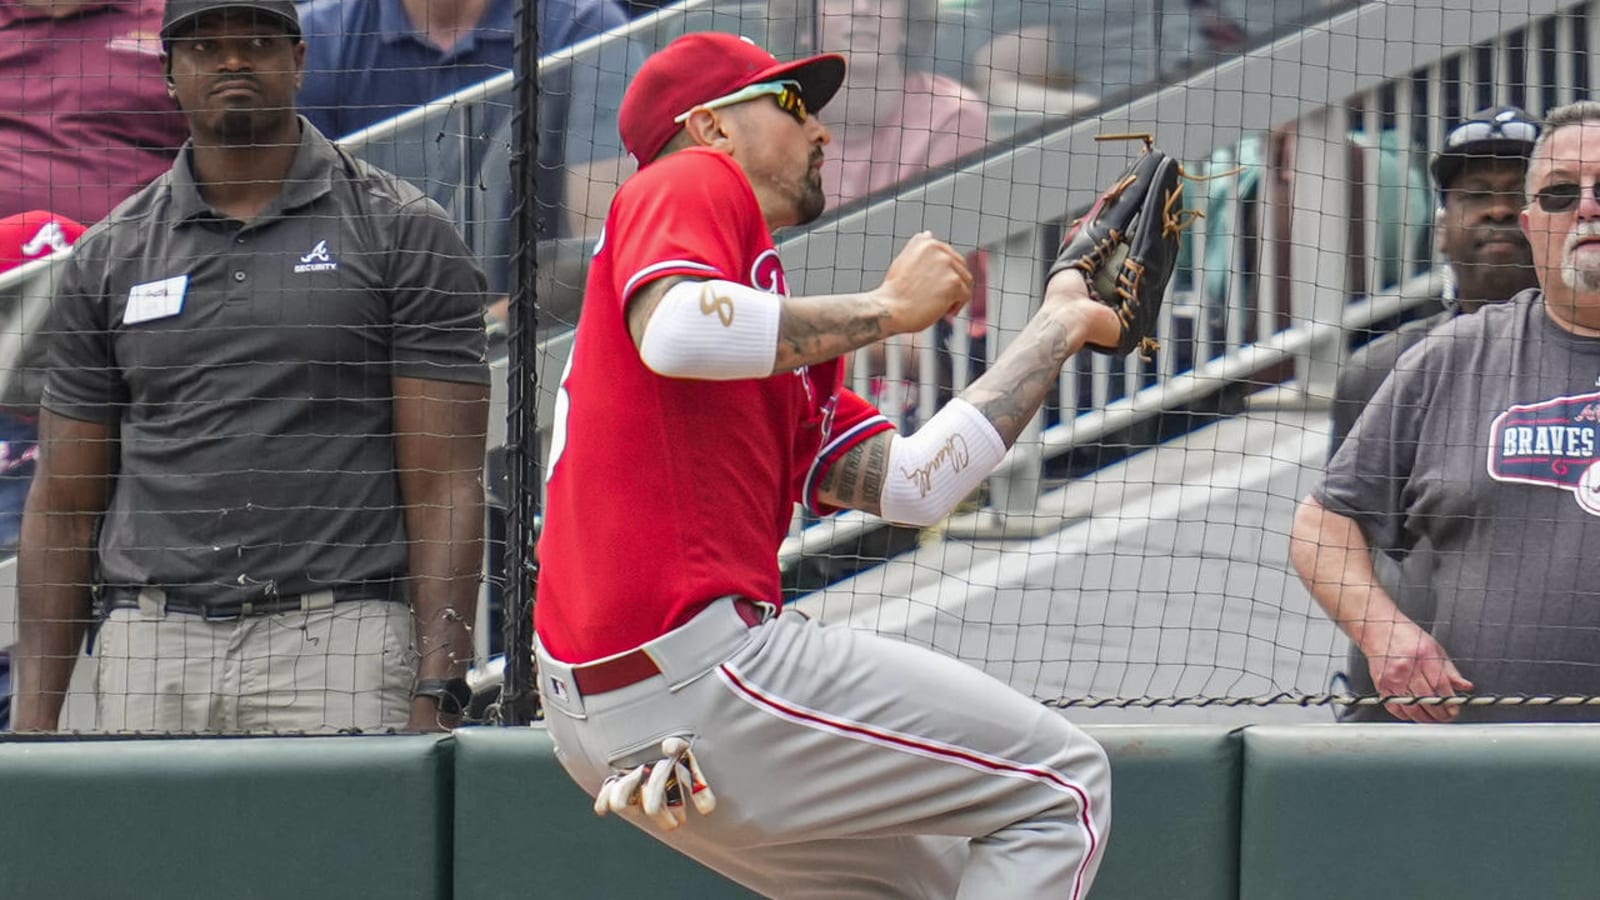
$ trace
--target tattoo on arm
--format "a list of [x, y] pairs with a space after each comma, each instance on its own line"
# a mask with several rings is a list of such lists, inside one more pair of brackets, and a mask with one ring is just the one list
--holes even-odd
[[1082, 328], [1063, 324], [1043, 315], [1036, 315], [992, 366], [960, 396], [975, 407], [992, 423], [1007, 447], [1012, 446], [1023, 429], [1037, 412], [1048, 393], [1054, 386], [1064, 361], [1083, 347]]
[[830, 360], [888, 336], [885, 326], [886, 317], [876, 310], [873, 305], [853, 298], [835, 296], [791, 298], [785, 301], [779, 327], [779, 338], [774, 371], [789, 371], [803, 366]]
[[830, 468], [817, 491], [824, 501], [836, 506], [856, 509], [874, 514], [881, 513], [881, 496], [886, 473], [887, 453], [893, 435], [885, 432], [868, 439], [852, 448]]

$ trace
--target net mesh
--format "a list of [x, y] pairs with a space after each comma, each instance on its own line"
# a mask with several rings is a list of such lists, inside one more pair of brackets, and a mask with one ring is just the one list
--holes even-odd
[[[742, 33], [784, 59], [825, 51], [847, 56], [848, 80], [819, 118], [829, 127], [822, 218], [776, 236], [792, 294], [871, 290], [908, 237], [927, 228], [956, 247], [977, 280], [972, 303], [928, 330], [857, 351], [848, 383], [908, 433], [987, 370], [1037, 309], [1045, 272], [1066, 227], [1125, 166], [1138, 145], [1095, 142], [1105, 132], [1145, 132], [1185, 164], [1187, 204], [1205, 215], [1185, 237], [1150, 361], [1082, 354], [1066, 362], [1041, 413], [996, 474], [936, 527], [909, 529], [854, 512], [823, 518], [799, 511], [778, 553], [786, 600], [812, 615], [940, 649], [1086, 721], [1308, 721], [1384, 715], [1382, 700], [1488, 718], [1592, 717], [1600, 676], [1600, 634], [1591, 611], [1595, 381], [1564, 330], [1502, 310], [1490, 338], [1442, 343], [1384, 389], [1399, 352], [1465, 303], [1502, 299], [1535, 282], [1525, 254], [1583, 252], [1517, 226], [1524, 206], [1548, 230], [1570, 225], [1491, 160], [1443, 191], [1429, 165], [1478, 111], [1517, 106], [1532, 120], [1589, 96], [1593, 3], [1451, 9], [1425, 3], [1024, 0], [690, 0], [684, 3], [496, 4], [475, 23], [442, 0], [419, 22], [391, 3], [302, 4], [304, 84], [254, 68], [233, 93], [212, 94], [193, 45], [163, 61], [160, 4], [134, 4], [72, 18], [0, 11], [0, 133], [0, 497], [0, 540], [37, 552], [1, 566], [0, 647], [12, 645], [12, 682], [67, 699], [60, 727], [93, 731], [180, 695], [202, 712], [152, 718], [142, 730], [327, 730], [413, 726], [411, 689], [422, 660], [442, 651], [482, 689], [471, 716], [526, 719], [541, 484], [589, 261], [612, 197], [633, 169], [616, 130], [623, 90], [648, 55], [690, 30]], [[300, 202], [303, 172], [278, 192], [239, 189], [291, 171], [260, 166], [294, 148], [253, 124], [227, 194], [201, 193], [198, 224], [103, 227], [79, 248], [80, 234], [169, 168], [190, 131], [224, 103], [300, 113], [346, 153], [409, 184], [401, 212]], [[1419, 628], [1384, 644], [1357, 593], [1330, 528], [1301, 505], [1311, 495], [1357, 524], [1382, 587]], [[488, 400], [458, 403], [465, 375], [435, 368], [465, 315], [487, 350]], [[237, 709], [287, 694], [315, 695], [305, 716], [241, 718]], [[103, 416], [48, 399], [52, 378], [104, 391]], [[466, 476], [487, 508], [479, 526], [459, 493], [425, 494], [437, 471]], [[126, 506], [141, 476], [186, 488], [174, 507]], [[425, 384], [422, 418], [398, 415], [396, 374]], [[377, 467], [338, 451], [340, 434], [391, 448]], [[40, 418], [58, 420], [57, 470], [38, 458]], [[508, 646], [510, 675], [518, 712], [491, 704]], [[126, 454], [151, 426], [167, 450], [141, 461]], [[1435, 699], [1447, 658], [1469, 683]], [[88, 631], [93, 651], [69, 668], [63, 647]], [[1351, 653], [1352, 634], [1385, 651], [1375, 664]], [[139, 352], [140, 328], [181, 338]], [[32, 483], [37, 507], [25, 539], [23, 504]], [[226, 445], [228, 466], [203, 461], [206, 448]], [[69, 475], [41, 493], [38, 473]], [[100, 347], [99, 361], [58, 349]]]

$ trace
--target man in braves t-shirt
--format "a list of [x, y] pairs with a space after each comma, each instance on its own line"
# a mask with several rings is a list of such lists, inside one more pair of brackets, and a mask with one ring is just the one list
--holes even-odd
[[[616, 810], [673, 846], [763, 894], [871, 892], [887, 895], [1082, 896], [1101, 858], [1108, 821], [1109, 774], [1102, 749], [1063, 718], [984, 674], [933, 651], [775, 611], [781, 602], [776, 554], [798, 501], [821, 513], [852, 507], [912, 525], [937, 522], [992, 471], [1041, 402], [1065, 358], [1087, 344], [1114, 345], [1120, 324], [1071, 271], [1052, 279], [1038, 314], [987, 373], [911, 435], [900, 435], [873, 407], [842, 385], [843, 355], [894, 334], [920, 331], [968, 301], [973, 280], [958, 253], [926, 232], [911, 238], [875, 291], [833, 296], [791, 297], [770, 234], [821, 214], [829, 130], [815, 116], [843, 82], [845, 60], [831, 54], [783, 64], [746, 39], [701, 32], [678, 39], [646, 62], [624, 97], [619, 130], [641, 169], [617, 193], [595, 253], [573, 350], [556, 399], [536, 619], [541, 694], [561, 762], [603, 811]], [[700, 766], [689, 797], [706, 818], [680, 830], [648, 798], [669, 795], [664, 777], [643, 782], [643, 767], [686, 746]]]
[[[1529, 157], [1521, 221], [1540, 286], [1437, 327], [1401, 356], [1297, 513], [1291, 537], [1291, 560], [1315, 600], [1367, 658], [1375, 687], [1393, 717], [1419, 723], [1507, 721], [1600, 721], [1600, 632], [1595, 589], [1600, 580], [1600, 192], [1600, 103], [1585, 101], [1550, 110]], [[1426, 586], [1436, 606], [1430, 622], [1420, 623], [1407, 614], [1374, 575], [1371, 546], [1402, 559], [1423, 541], [1431, 547]]]

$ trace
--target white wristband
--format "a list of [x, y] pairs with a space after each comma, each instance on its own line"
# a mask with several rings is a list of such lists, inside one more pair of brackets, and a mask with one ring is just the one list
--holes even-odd
[[641, 360], [652, 370], [667, 377], [724, 380], [756, 378], [772, 375], [776, 355], [781, 313], [781, 298], [750, 287], [723, 280], [678, 282], [666, 291], [647, 322], [639, 346]]
[[892, 436], [880, 505], [882, 516], [893, 522], [921, 526], [932, 525], [946, 516], [999, 465], [1008, 448], [988, 419], [970, 403], [955, 398], [911, 436]]

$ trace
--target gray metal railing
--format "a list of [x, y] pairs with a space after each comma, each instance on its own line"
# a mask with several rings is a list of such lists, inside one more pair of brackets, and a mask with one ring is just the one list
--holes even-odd
[[[1043, 462], [1108, 434], [1105, 423], [1155, 415], [1193, 400], [1193, 392], [1251, 378], [1280, 361], [1294, 360], [1293, 387], [1309, 399], [1327, 397], [1350, 330], [1368, 324], [1373, 301], [1404, 309], [1428, 298], [1382, 280], [1375, 250], [1383, 245], [1377, 182], [1362, 173], [1378, 170], [1380, 152], [1372, 145], [1346, 150], [1352, 129], [1374, 138], [1386, 131], [1402, 135], [1406, 165], [1416, 170], [1456, 118], [1493, 103], [1521, 102], [1535, 112], [1588, 95], [1586, 49], [1594, 46], [1600, 11], [1593, 2], [1529, 2], [1513, 15], [1493, 0], [1445, 0], [1439, 3], [1368, 3], [1187, 79], [822, 224], [780, 243], [792, 289], [799, 293], [851, 292], [875, 285], [901, 243], [927, 227], [958, 245], [991, 247], [990, 325], [1003, 342], [1035, 309], [1045, 260], [1044, 225], [1058, 221], [1063, 210], [1083, 210], [1124, 165], [1127, 152], [1094, 141], [1106, 131], [1148, 131], [1180, 159], [1201, 160], [1256, 133], [1294, 141], [1293, 164], [1272, 171], [1286, 191], [1251, 202], [1235, 200], [1236, 221], [1257, 216], [1259, 236], [1239, 231], [1222, 237], [1254, 256], [1258, 274], [1252, 286], [1234, 284], [1224, 299], [1225, 332], [1195, 348], [1199, 369], [1178, 372], [1166, 356], [1150, 388], [1135, 360], [1116, 366], [1097, 358], [1086, 376], [1072, 368], [1062, 376], [1062, 395], [1075, 396], [1083, 377], [1096, 407], [1117, 396], [1124, 400], [1024, 434], [993, 481], [990, 508], [952, 533], [978, 535], [1020, 534], [1052, 524], [1031, 522]], [[853, 541], [874, 523], [867, 517], [848, 516], [785, 543], [783, 559]], [[1395, 278], [1426, 268], [1430, 247], [1401, 238]], [[1173, 348], [1173, 312], [1193, 312], [1175, 295], [1163, 314], [1159, 335]], [[1411, 216], [1396, 223], [1403, 236], [1428, 227]], [[1364, 267], [1350, 265], [1357, 253], [1372, 257]]]
[[[1516, 102], [1537, 111], [1587, 94], [1585, 49], [1595, 45], [1593, 3], [1530, 2], [1513, 14], [1491, 0], [1444, 0], [1434, 4], [1367, 2], [1206, 71], [1024, 141], [1011, 141], [958, 170], [843, 212], [779, 242], [792, 290], [800, 294], [861, 290], [874, 286], [909, 235], [928, 228], [961, 247], [984, 247], [989, 252], [989, 353], [998, 352], [1036, 308], [1047, 245], [1067, 212], [1085, 209], [1125, 163], [1131, 149], [1093, 140], [1106, 131], [1150, 131], [1168, 152], [1196, 163], [1258, 134], [1293, 143], [1293, 165], [1270, 167], [1253, 197], [1238, 191], [1222, 200], [1237, 228], [1227, 233], [1195, 232], [1191, 269], [1178, 275], [1192, 287], [1173, 291], [1158, 330], [1168, 348], [1153, 371], [1100, 357], [1062, 371], [1060, 421], [1031, 425], [992, 482], [990, 506], [956, 532], [1009, 535], [1051, 526], [1032, 521], [1044, 462], [1106, 435], [1106, 423], [1130, 424], [1227, 386], [1226, 372], [1248, 380], [1281, 357], [1262, 347], [1293, 346], [1294, 386], [1308, 398], [1327, 395], [1349, 328], [1360, 327], [1360, 298], [1390, 297], [1403, 306], [1427, 301], [1399, 288], [1401, 280], [1428, 267], [1431, 250], [1423, 240], [1431, 217], [1426, 182], [1383, 185], [1372, 175], [1398, 154], [1402, 168], [1417, 173], [1453, 118], [1496, 102]], [[653, 49], [692, 27], [747, 31], [761, 22], [741, 7], [704, 0], [674, 7], [541, 60], [541, 71], [598, 64], [604, 47], [634, 42]], [[350, 137], [347, 145], [371, 147], [476, 139], [467, 108], [506, 102], [509, 74]], [[925, 335], [886, 357], [887, 377], [912, 380], [919, 409], [932, 409], [941, 388], [933, 335]], [[881, 524], [867, 517], [847, 516], [794, 533], [781, 555], [789, 561], [799, 547], [817, 551]], [[540, 424], [544, 431], [571, 335], [554, 333], [542, 346]], [[1214, 268], [1207, 243], [1228, 242], [1220, 296], [1204, 288]], [[1349, 265], [1352, 256], [1376, 257], [1399, 234], [1387, 265]], [[1380, 223], [1384, 195], [1399, 191], [1400, 214]], [[463, 195], [457, 211], [471, 234], [472, 199]], [[1376, 147], [1385, 133], [1402, 136], [1397, 152]], [[572, 294], [579, 265], [556, 290]], [[463, 170], [457, 188], [470, 194], [471, 174]], [[866, 390], [866, 367], [857, 367], [856, 387]], [[955, 353], [964, 350], [964, 328], [956, 327]], [[964, 387], [966, 373], [957, 365], [953, 388]], [[1318, 338], [1304, 341], [1290, 333], [1298, 328]], [[1080, 415], [1074, 398], [1090, 401]]]
[[[1084, 209], [1125, 164], [1130, 148], [1094, 142], [1106, 131], [1149, 131], [1174, 156], [1197, 162], [1254, 134], [1294, 140], [1294, 165], [1275, 169], [1257, 197], [1228, 198], [1235, 222], [1254, 221], [1254, 233], [1196, 234], [1193, 268], [1177, 279], [1200, 285], [1208, 276], [1206, 241], [1229, 241], [1227, 288], [1216, 298], [1197, 287], [1173, 292], [1159, 331], [1168, 348], [1153, 372], [1103, 358], [1062, 372], [1062, 398], [1089, 397], [1088, 411], [1063, 401], [1059, 423], [1035, 422], [992, 482], [992, 501], [972, 533], [1002, 533], [1028, 524], [1038, 493], [1043, 462], [1106, 434], [1103, 423], [1154, 415], [1226, 380], [1216, 373], [1257, 373], [1246, 364], [1273, 356], [1262, 347], [1294, 346], [1295, 387], [1309, 397], [1326, 394], [1349, 328], [1359, 326], [1358, 298], [1399, 297], [1398, 303], [1421, 302], [1379, 276], [1380, 266], [1350, 267], [1350, 257], [1383, 245], [1378, 182], [1360, 175], [1379, 167], [1378, 152], [1367, 146], [1343, 153], [1350, 132], [1403, 135], [1400, 154], [1417, 170], [1453, 118], [1495, 102], [1518, 102], [1536, 112], [1587, 95], [1588, 49], [1596, 45], [1600, 14], [1595, 1], [1530, 0], [1511, 13], [1494, 0], [1437, 0], [1362, 4], [1192, 77], [1024, 140], [1011, 140], [957, 170], [846, 211], [779, 241], [792, 289], [799, 294], [860, 290], [878, 283], [897, 249], [915, 232], [929, 228], [960, 247], [985, 247], [990, 254], [989, 353], [995, 353], [1033, 312], [1049, 241], [1065, 213]], [[348, 137], [342, 142], [383, 165], [382, 154], [451, 145], [452, 163], [430, 162], [424, 149], [418, 174], [445, 193], [469, 234], [478, 223], [479, 171], [488, 125], [509, 103], [509, 73]], [[545, 57], [540, 72], [600, 64], [609, 49], [634, 44], [652, 48], [689, 29], [750, 30], [761, 21], [742, 5], [691, 0]], [[540, 426], [546, 425], [571, 336], [557, 333], [546, 342], [540, 365]], [[939, 390], [932, 337], [920, 341], [919, 407], [931, 408]], [[849, 516], [793, 536], [782, 554], [827, 546], [826, 534], [846, 534], [856, 527]], [[1430, 248], [1402, 239], [1394, 269], [1401, 277], [1426, 268]], [[1255, 276], [1247, 280], [1232, 263], [1248, 255]], [[1400, 231], [1428, 227], [1402, 216]], [[955, 366], [955, 387], [964, 386], [962, 367]]]

